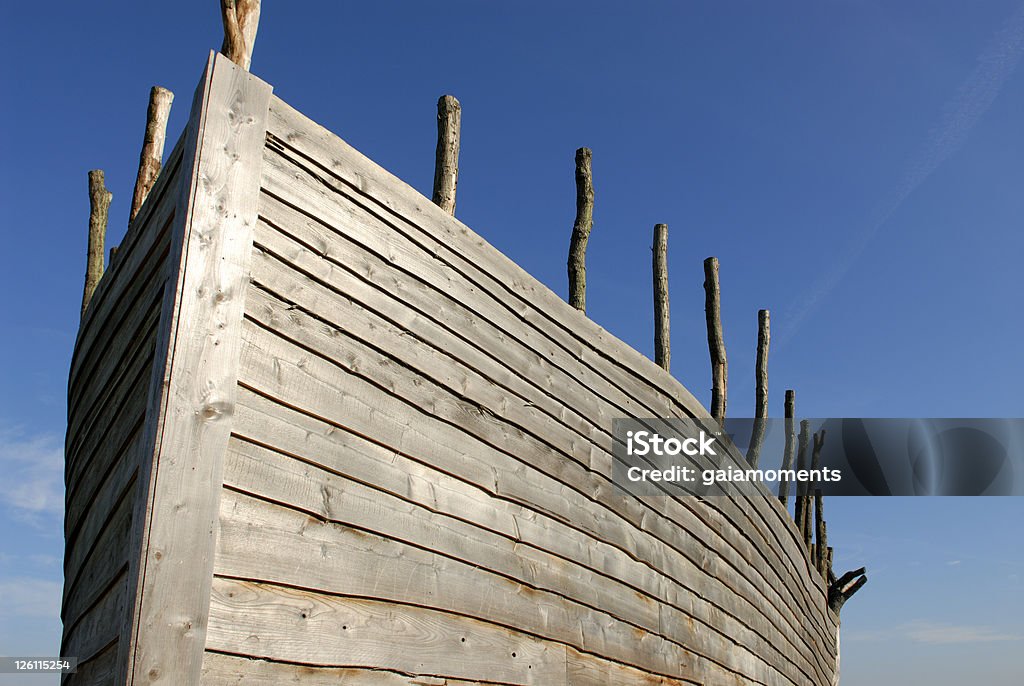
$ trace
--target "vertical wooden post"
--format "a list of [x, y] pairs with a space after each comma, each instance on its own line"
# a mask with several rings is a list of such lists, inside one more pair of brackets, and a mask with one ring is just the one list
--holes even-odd
[[655, 318], [655, 360], [657, 365], [670, 372], [670, 322], [667, 259], [667, 224], [656, 224], [654, 228], [654, 236], [652, 249], [653, 283]]
[[150, 93], [144, 139], [130, 213], [129, 223], [134, 219], [156, 181], [161, 169], [166, 133], [166, 129], [173, 97], [173, 92], [158, 86], [153, 86]]
[[574, 222], [567, 265], [569, 288], [569, 303], [578, 310], [586, 312], [586, 251], [588, 241], [593, 225], [594, 192], [592, 174], [592, 151], [586, 147], [577, 149], [575, 156], [576, 202], [576, 217]]
[[[797, 456], [796, 471], [798, 472], [807, 468], [807, 450], [809, 442], [810, 426], [809, 420], [802, 420], [800, 425], [799, 444]], [[803, 511], [806, 504], [805, 499], [805, 494], [807, 486], [805, 481], [798, 481], [796, 488], [794, 516], [794, 520], [801, 532], [803, 531]]]
[[432, 201], [450, 215], [455, 214], [458, 173], [458, 162], [460, 147], [461, 113], [461, 105], [454, 96], [444, 95], [437, 102], [437, 141], [435, 161], [435, 170]]
[[719, 263], [717, 257], [710, 257], [704, 260], [706, 304], [705, 308], [708, 340], [712, 371], [712, 394], [711, 415], [721, 425], [726, 417], [727, 393], [727, 362], [721, 318], [721, 298], [719, 278]]
[[[795, 410], [795, 391], [790, 389], [785, 391], [785, 427], [786, 435], [785, 446], [781, 469], [788, 470], [793, 467], [796, 438], [794, 422]], [[779, 498], [785, 509], [788, 509], [789, 481], [780, 479], [779, 486]]]
[[768, 413], [768, 359], [770, 340], [770, 314], [768, 310], [764, 309], [758, 311], [758, 336], [755, 377], [755, 418], [752, 437], [747, 456], [747, 461], [753, 468], [757, 468], [760, 453], [764, 438]]
[[815, 489], [814, 495], [815, 513], [815, 543], [816, 557], [815, 561], [819, 572], [823, 577], [827, 575], [828, 551], [826, 523], [825, 522], [823, 512], [823, 497], [821, 489]]
[[[812, 536], [817, 527], [812, 527], [812, 516], [811, 509], [812, 497], [810, 489], [810, 484], [807, 488], [805, 512], [804, 510], [804, 516], [803, 529], [805, 541], [810, 549], [812, 545]], [[823, 447], [825, 438], [825, 431], [822, 429], [814, 434], [813, 439], [813, 447], [810, 467], [812, 471], [820, 470], [821, 458], [821, 451]]]
[[113, 196], [106, 188], [103, 170], [92, 170], [88, 172], [90, 207], [89, 232], [87, 256], [87, 264], [81, 312], [83, 318], [92, 296], [104, 272], [105, 238], [108, 224], [109, 208]]
[[237, 65], [248, 71], [250, 67], [254, 44], [257, 32], [260, 14], [260, 0], [221, 0], [221, 11], [224, 30], [224, 39], [220, 52]]

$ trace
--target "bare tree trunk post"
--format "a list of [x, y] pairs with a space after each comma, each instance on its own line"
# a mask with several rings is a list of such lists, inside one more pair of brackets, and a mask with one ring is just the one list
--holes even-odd
[[755, 418], [752, 437], [747, 456], [747, 460], [753, 469], [757, 467], [766, 429], [766, 422], [768, 414], [768, 357], [770, 341], [770, 314], [768, 310], [764, 309], [758, 311], [758, 338], [756, 359]]
[[461, 114], [461, 105], [454, 96], [444, 95], [437, 102], [437, 140], [432, 201], [447, 213], [454, 216], [455, 212], [458, 175], [458, 163], [460, 148]]
[[586, 312], [586, 252], [588, 240], [593, 226], [594, 193], [592, 171], [592, 151], [588, 148], [579, 148], [575, 153], [576, 205], [576, 216], [573, 227], [567, 264], [569, 288], [569, 304], [581, 312]]
[[134, 220], [160, 173], [166, 136], [166, 131], [173, 95], [171, 91], [155, 85], [150, 93], [146, 125], [137, 178], [135, 185], [129, 219], [129, 223]]
[[668, 279], [667, 256], [667, 224], [656, 224], [654, 228], [654, 237], [652, 250], [653, 282], [655, 317], [655, 362], [666, 371], [670, 371], [670, 321]]
[[[800, 425], [799, 442], [797, 457], [796, 471], [807, 470], [807, 450], [810, 438], [810, 424], [809, 420], [802, 420]], [[806, 504], [805, 499], [805, 494], [807, 486], [805, 481], [798, 481], [796, 488], [794, 516], [794, 520], [802, 534], [804, 508]]]
[[866, 569], [862, 566], [861, 568], [845, 573], [830, 585], [828, 592], [828, 607], [838, 614], [843, 606], [867, 581]]
[[721, 426], [725, 421], [727, 400], [727, 363], [721, 317], [721, 298], [719, 278], [719, 263], [717, 257], [710, 257], [704, 260], [706, 304], [705, 308], [708, 340], [712, 371], [712, 392], [711, 415]]
[[815, 549], [817, 552], [815, 561], [819, 572], [822, 576], [827, 578], [828, 549], [827, 540], [827, 531], [823, 513], [823, 497], [821, 489], [815, 489], [814, 497], [815, 509]]
[[[802, 527], [805, 543], [809, 550], [813, 550], [813, 544], [815, 528], [812, 523], [812, 518], [814, 515], [812, 511], [813, 496], [809, 482], [805, 488], [805, 504], [803, 510], [803, 516]], [[813, 434], [813, 445], [810, 468], [812, 471], [820, 470], [821, 456], [821, 451], [823, 447], [825, 438], [825, 431], [823, 429]]]
[[93, 170], [88, 172], [90, 205], [89, 233], [86, 271], [81, 314], [83, 318], [92, 296], [104, 272], [104, 263], [105, 241], [110, 205], [113, 195], [106, 189], [103, 170]]
[[221, 11], [224, 30], [224, 39], [220, 52], [237, 65], [248, 71], [250, 68], [254, 44], [257, 32], [260, 14], [260, 0], [221, 0]]
[[[790, 389], [785, 392], [785, 422], [786, 440], [781, 470], [789, 470], [793, 467], [796, 439], [794, 422], [795, 406], [795, 391]], [[788, 510], [789, 480], [780, 479], [779, 486], [779, 498], [784, 508]]]

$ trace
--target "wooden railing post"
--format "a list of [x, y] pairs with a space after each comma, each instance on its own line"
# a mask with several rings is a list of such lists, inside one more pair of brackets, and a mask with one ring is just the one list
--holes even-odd
[[90, 212], [87, 257], [87, 265], [81, 311], [81, 316], [84, 317], [92, 296], [104, 272], [105, 240], [112, 194], [106, 189], [103, 170], [90, 170], [88, 174], [89, 186]]
[[450, 215], [455, 215], [461, 128], [461, 105], [453, 95], [442, 95], [437, 104], [437, 142], [435, 158], [435, 171], [432, 198], [433, 202]]
[[708, 340], [712, 372], [712, 392], [711, 415], [722, 426], [726, 415], [727, 395], [727, 363], [721, 317], [721, 295], [719, 277], [719, 263], [717, 257], [709, 257], [704, 262], [706, 304], [705, 308]]
[[[781, 469], [786, 470], [792, 469], [794, 458], [796, 438], [794, 419], [795, 413], [795, 391], [790, 389], [785, 392], [785, 429], [786, 433], [785, 446]], [[780, 479], [778, 493], [784, 508], [788, 510], [788, 499], [790, 487], [788, 480]]]
[[652, 250], [653, 284], [655, 319], [655, 362], [666, 371], [670, 371], [670, 320], [667, 257], [667, 234], [668, 228], [666, 224], [655, 224]]
[[173, 97], [173, 92], [155, 85], [150, 93], [144, 139], [130, 213], [129, 222], [134, 220], [160, 173], [166, 137], [166, 129]]
[[575, 156], [576, 204], [576, 216], [573, 227], [567, 264], [569, 288], [569, 303], [579, 311], [586, 312], [586, 253], [588, 241], [593, 225], [594, 192], [592, 170], [592, 151], [586, 147], [577, 149]]
[[755, 376], [755, 410], [753, 432], [747, 455], [747, 461], [753, 468], [757, 467], [766, 429], [766, 423], [768, 415], [768, 359], [770, 340], [770, 314], [768, 310], [764, 309], [758, 311], [758, 337]]
[[257, 32], [260, 14], [260, 0], [221, 0], [221, 11], [224, 30], [224, 38], [220, 52], [237, 65], [248, 71], [250, 67], [255, 39]]

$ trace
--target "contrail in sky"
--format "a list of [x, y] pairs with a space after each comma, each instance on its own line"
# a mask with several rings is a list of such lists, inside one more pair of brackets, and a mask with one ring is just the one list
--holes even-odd
[[783, 345], [796, 333], [803, 321], [838, 284], [850, 270], [871, 239], [910, 195], [954, 152], [962, 145], [968, 134], [994, 102], [1004, 84], [1014, 71], [1024, 51], [1024, 3], [993, 37], [977, 60], [977, 65], [960, 87], [957, 94], [944, 106], [940, 123], [930, 131], [923, 147], [907, 166], [899, 183], [887, 200], [879, 206], [844, 256], [840, 257], [830, 271], [818, 280], [808, 293], [794, 303], [782, 327], [779, 344]]

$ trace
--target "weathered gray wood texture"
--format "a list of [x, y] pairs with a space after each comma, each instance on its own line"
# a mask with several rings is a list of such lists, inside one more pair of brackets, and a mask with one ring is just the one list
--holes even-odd
[[205, 683], [357, 683], [648, 684], [829, 684], [833, 671], [834, 623], [826, 610], [822, 579], [813, 573], [797, 530], [776, 499], [645, 502], [617, 493], [610, 482], [613, 416], [708, 416], [688, 392], [660, 368], [598, 327], [434, 204], [275, 97], [272, 104], [242, 341], [238, 402], [225, 464], [204, 676]]
[[204, 649], [221, 476], [236, 388], [242, 316], [271, 88], [219, 55], [211, 57], [196, 96], [189, 124], [163, 173], [131, 225], [112, 270], [101, 280], [80, 331], [70, 373], [67, 448], [66, 582], [63, 615], [65, 626], [62, 654], [81, 657], [84, 667], [64, 680], [70, 684], [198, 684]]
[[[72, 368], [68, 520], [98, 542], [69, 545], [69, 563], [84, 581], [68, 585], [69, 645], [92, 660], [70, 683], [639, 684], [829, 684], [834, 670], [835, 620], [797, 529], [777, 499], [635, 499], [611, 484], [613, 417], [709, 416], [683, 386], [544, 287], [442, 209], [270, 94], [268, 87], [218, 56], [207, 69], [185, 138], [141, 211], [114, 269], [100, 284]], [[129, 325], [96, 328], [113, 309]]]
[[165, 169], [123, 240], [118, 258], [100, 280], [81, 324], [69, 374], [65, 475], [66, 489], [65, 544], [62, 654], [80, 657], [79, 673], [65, 677], [66, 684], [114, 684], [120, 632], [126, 618], [127, 573], [133, 552], [129, 544], [134, 504], [137, 498], [139, 468], [145, 451], [142, 437], [147, 409], [147, 388], [156, 357], [157, 328], [167, 271], [171, 227], [177, 216], [177, 191], [181, 176], [182, 146], [173, 151]]

